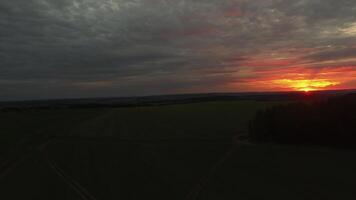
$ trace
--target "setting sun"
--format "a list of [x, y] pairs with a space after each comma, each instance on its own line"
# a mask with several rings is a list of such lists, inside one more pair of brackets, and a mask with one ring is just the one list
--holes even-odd
[[316, 79], [304, 80], [306, 79], [298, 80], [286, 79], [283, 79], [279, 80], [275, 80], [274, 83], [278, 85], [283, 87], [287, 87], [294, 90], [299, 91], [309, 92], [311, 91], [327, 89], [328, 87], [338, 85], [339, 83], [340, 82], [325, 80], [327, 79]]
[[311, 90], [313, 89], [308, 88], [304, 88], [303, 91], [307, 93], [314, 90]]

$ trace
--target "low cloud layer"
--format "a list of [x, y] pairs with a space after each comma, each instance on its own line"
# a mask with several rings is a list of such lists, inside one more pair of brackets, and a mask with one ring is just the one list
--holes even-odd
[[253, 0], [224, 0], [220, 1], [206, 0], [17, 0], [0, 1], [0, 100], [21, 99], [140, 95], [172, 93], [205, 92], [287, 90], [293, 88], [276, 84], [276, 80], [305, 79], [329, 79], [336, 83], [331, 89], [356, 88], [356, 0]]

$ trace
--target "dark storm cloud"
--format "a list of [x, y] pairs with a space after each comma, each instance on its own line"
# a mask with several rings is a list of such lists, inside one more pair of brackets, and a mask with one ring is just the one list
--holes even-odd
[[[309, 51], [298, 57], [310, 63], [309, 68], [318, 67], [320, 62], [355, 58], [356, 20], [356, 2], [352, 0], [257, 0], [253, 1], [243, 0], [225, 0], [221, 1], [203, 0], [32, 0], [0, 1], [0, 98], [68, 97], [72, 95], [83, 96], [102, 95], [106, 96], [121, 95], [134, 95], [186, 91], [194, 91], [221, 90], [224, 84], [230, 81], [239, 82], [260, 77], [245, 69], [246, 60], [261, 55], [279, 58], [278, 53]], [[275, 66], [277, 70], [282, 67], [292, 67], [288, 66]]]

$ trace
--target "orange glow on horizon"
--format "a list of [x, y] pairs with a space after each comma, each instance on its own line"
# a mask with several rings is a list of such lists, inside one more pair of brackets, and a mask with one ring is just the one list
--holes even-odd
[[273, 81], [273, 83], [281, 87], [289, 88], [296, 91], [302, 91], [307, 92], [319, 90], [323, 90], [328, 88], [329, 87], [338, 85], [341, 82], [326, 80], [328, 79], [309, 79], [311, 80], [303, 79], [294, 79], [296, 80], [290, 79], [280, 79], [282, 80], [277, 80]]
[[[239, 68], [233, 75], [236, 76], [236, 81], [229, 82], [223, 87], [227, 91], [254, 91], [258, 92], [273, 91], [299, 91], [307, 93], [320, 90], [331, 90], [356, 89], [356, 65], [342, 66], [337, 66], [313, 67], [313, 65], [294, 65], [292, 60], [283, 59], [286, 63], [262, 59], [251, 59], [247, 61], [243, 61], [244, 66]], [[269, 66], [271, 67], [264, 67], [264, 65]]]

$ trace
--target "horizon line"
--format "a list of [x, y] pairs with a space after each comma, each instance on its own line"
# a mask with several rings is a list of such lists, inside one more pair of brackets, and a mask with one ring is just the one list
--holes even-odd
[[245, 95], [254, 94], [258, 95], [258, 94], [262, 95], [267, 94], [285, 94], [289, 93], [302, 94], [307, 93], [312, 94], [312, 93], [335, 92], [351, 92], [356, 91], [356, 87], [355, 89], [342, 89], [320, 90], [315, 90], [306, 92], [306, 91], [287, 90], [279, 91], [257, 91], [235, 92], [206, 92], [198, 93], [200, 92], [193, 93], [195, 92], [189, 93], [174, 93], [158, 94], [142, 95], [120, 96], [108, 96], [86, 97], [66, 97], [60, 98], [62, 97], [55, 98], [57, 97], [51, 98], [41, 98], [33, 99], [29, 98], [29, 99], [0, 100], [0, 103], [6, 103], [27, 102], [50, 101], [64, 101], [77, 100], [106, 99], [123, 99], [128, 98], [126, 99], [157, 97], [170, 96], [174, 96], [197, 95], [238, 95], [236, 94]]

